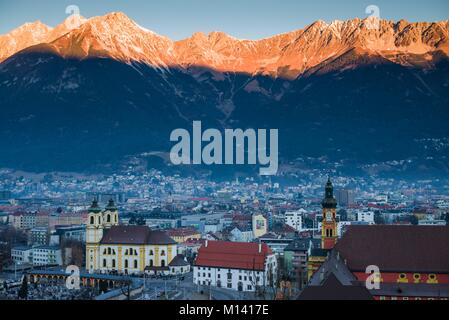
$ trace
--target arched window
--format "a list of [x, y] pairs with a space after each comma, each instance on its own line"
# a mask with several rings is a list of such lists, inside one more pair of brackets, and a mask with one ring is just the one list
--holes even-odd
[[90, 218], [90, 224], [93, 225], [94, 225], [95, 221], [94, 223], [94, 218], [92, 215]]
[[111, 255], [112, 251], [112, 249], [110, 248], [108, 248], [108, 255]]
[[125, 268], [128, 268], [129, 267], [129, 263], [127, 259], [125, 259]]
[[129, 255], [128, 252], [129, 252], [127, 248], [125, 251], [125, 255]]
[[154, 251], [152, 250], [150, 250], [150, 254], [149, 252], [150, 256], [153, 256], [154, 255]]
[[107, 222], [110, 223], [111, 221], [111, 217], [109, 213], [107, 216]]
[[333, 229], [329, 230], [329, 237], [333, 237], [333, 230], [331, 230]]
[[165, 256], [166, 254], [165, 255], [165, 250], [162, 250], [161, 252], [161, 256]]
[[98, 224], [101, 224], [101, 217], [98, 217]]
[[134, 268], [137, 269], [138, 267], [138, 261], [136, 260], [134, 260]]
[[116, 261], [114, 258], [112, 261], [112, 268], [115, 268], [116, 266]]
[[107, 265], [106, 259], [103, 259], [103, 267], [106, 267]]

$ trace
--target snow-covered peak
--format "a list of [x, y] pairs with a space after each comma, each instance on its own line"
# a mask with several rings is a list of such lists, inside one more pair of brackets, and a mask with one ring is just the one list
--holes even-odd
[[[168, 38], [157, 34], [141, 26], [121, 12], [114, 12], [103, 16], [94, 17], [88, 20], [81, 17], [77, 20], [70, 17], [62, 24], [53, 29], [39, 22], [24, 25], [5, 36], [0, 36], [0, 61], [27, 47], [42, 43], [38, 50], [47, 49], [62, 56], [82, 59], [92, 57], [111, 58], [128, 63], [135, 61], [146, 63], [159, 67], [177, 66], [187, 68], [198, 66], [226, 72], [242, 72], [254, 74], [267, 74], [277, 76], [281, 72], [293, 77], [342, 56], [353, 49], [351, 57], [358, 54], [379, 56], [396, 63], [408, 63], [406, 55], [427, 54], [437, 50], [447, 53], [449, 49], [449, 21], [411, 23], [404, 20], [396, 22], [376, 18], [356, 19], [343, 21], [337, 20], [327, 23], [321, 19], [302, 29], [255, 41], [238, 39], [223, 32], [197, 33], [186, 39], [174, 42]], [[401, 59], [396, 58], [400, 53]]]

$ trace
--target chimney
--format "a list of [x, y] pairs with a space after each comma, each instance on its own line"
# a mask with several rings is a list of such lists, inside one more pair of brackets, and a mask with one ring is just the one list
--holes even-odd
[[262, 253], [262, 244], [263, 243], [259, 242], [259, 253]]
[[205, 242], [205, 246], [207, 249], [208, 245], [208, 240], [206, 240]]

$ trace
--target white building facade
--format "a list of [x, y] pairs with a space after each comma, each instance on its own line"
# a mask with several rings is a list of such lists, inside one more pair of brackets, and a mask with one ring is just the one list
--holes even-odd
[[299, 232], [303, 230], [303, 217], [305, 213], [308, 213], [303, 209], [297, 211], [287, 212], [285, 214], [285, 223], [293, 228]]
[[[244, 292], [255, 292], [258, 288], [267, 287], [271, 287], [276, 284], [277, 278], [277, 259], [270, 249], [266, 244], [248, 243], [240, 243], [217, 241], [209, 241], [206, 245], [201, 248], [194, 266], [193, 282], [198, 285], [203, 286], [210, 286]], [[214, 258], [220, 256], [224, 258], [221, 261]]]

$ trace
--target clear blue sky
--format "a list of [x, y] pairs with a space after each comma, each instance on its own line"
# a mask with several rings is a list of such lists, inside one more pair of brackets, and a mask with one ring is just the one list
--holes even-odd
[[87, 18], [115, 11], [122, 11], [144, 27], [177, 40], [188, 37], [195, 32], [223, 31], [240, 38], [253, 39], [258, 39], [275, 34], [302, 28], [314, 21], [320, 19], [327, 21], [348, 19], [357, 17], [366, 18], [365, 9], [369, 4], [377, 5], [380, 9], [381, 18], [396, 20], [403, 18], [410, 21], [436, 21], [449, 19], [449, 0], [346, 0], [218, 0], [80, 0], [0, 0], [0, 34], [3, 34], [26, 22], [39, 20], [51, 26], [58, 24], [67, 17], [65, 10], [68, 5], [77, 5], [80, 9], [82, 15]]

